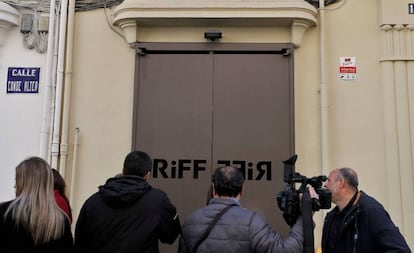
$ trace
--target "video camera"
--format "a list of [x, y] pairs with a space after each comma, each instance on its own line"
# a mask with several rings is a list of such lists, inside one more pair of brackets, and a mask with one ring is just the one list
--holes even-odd
[[[307, 189], [307, 185], [311, 185], [319, 196], [319, 200], [317, 199], [312, 199], [312, 211], [318, 211], [321, 209], [329, 209], [331, 206], [331, 193], [327, 188], [322, 188], [323, 182], [327, 180], [327, 177], [322, 175], [309, 178], [300, 174], [300, 173], [295, 172], [295, 163], [297, 159], [297, 154], [284, 161], [284, 180], [287, 184], [285, 187], [284, 191], [279, 192], [277, 195], [277, 203], [279, 207], [283, 212], [283, 216], [288, 225], [292, 226], [296, 221], [298, 217], [301, 213], [300, 200], [300, 193], [304, 193]], [[299, 189], [296, 190], [295, 183], [302, 183]]]

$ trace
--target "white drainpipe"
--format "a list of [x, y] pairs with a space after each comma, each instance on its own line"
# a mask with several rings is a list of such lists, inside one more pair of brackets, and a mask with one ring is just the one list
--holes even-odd
[[[326, 79], [326, 60], [325, 41], [326, 43], [325, 34], [325, 7], [324, 0], [319, 0], [319, 18], [320, 40], [320, 95], [321, 133], [321, 171], [322, 175], [327, 175], [330, 169], [329, 166], [329, 125], [328, 116], [329, 111], [328, 96], [328, 87]], [[320, 220], [322, 223], [324, 218], [327, 213], [327, 210], [323, 210], [319, 215]], [[319, 245], [316, 252], [321, 252], [321, 246]]]
[[56, 1], [50, 1], [50, 9], [48, 35], [48, 40], [47, 57], [45, 77], [44, 97], [43, 99], [42, 120], [40, 134], [40, 139], [39, 156], [49, 161], [48, 157], [49, 145], [50, 123], [51, 118], [50, 117], [51, 94], [52, 80], [53, 58], [54, 41], [55, 21], [55, 13]]
[[73, 156], [72, 166], [71, 173], [70, 193], [69, 199], [70, 197], [70, 202], [72, 205], [73, 208], [74, 200], [74, 193], [76, 176], [76, 172], [77, 172], [76, 168], [77, 162], [77, 158], [79, 142], [79, 128], [76, 128], [75, 131], [74, 141]]
[[65, 50], [66, 34], [67, 14], [68, 4], [68, 0], [62, 0], [61, 5], [60, 17], [59, 38], [58, 58], [57, 67], [56, 97], [54, 123], [52, 145], [52, 149], [51, 156], [52, 154], [51, 165], [52, 168], [58, 169], [57, 164], [59, 153], [59, 148], [60, 130], [61, 122], [60, 124], [62, 106], [63, 74], [64, 70]]
[[70, 106], [72, 79], [72, 59], [73, 43], [74, 25], [75, 5], [75, 1], [69, 1], [68, 21], [67, 42], [66, 50], [65, 83], [63, 104], [62, 127], [62, 138], [60, 146], [60, 164], [59, 169], [62, 176], [65, 177], [66, 169], [66, 164], [68, 153], [68, 147], [69, 125]]
[[[56, 74], [57, 70], [56, 65], [58, 56], [59, 28], [59, 18], [56, 18], [55, 25], [55, 29], [54, 33], [55, 35], [54, 39], [53, 52], [53, 62], [52, 77], [51, 96], [50, 115], [50, 119], [55, 119], [54, 118], [55, 112], [56, 82]], [[52, 146], [53, 132], [54, 131], [50, 131], [49, 134], [49, 139], [47, 156], [49, 160], [48, 161], [50, 162], [51, 155], [51, 151], [50, 147]], [[50, 128], [48, 129], [53, 129], [54, 127], [54, 121], [50, 120]]]
[[319, 18], [320, 40], [320, 90], [321, 130], [321, 154], [322, 170], [322, 174], [326, 175], [329, 170], [329, 127], [328, 114], [329, 110], [328, 99], [328, 87], [326, 81], [326, 64], [325, 41], [325, 5], [324, 0], [319, 0]]

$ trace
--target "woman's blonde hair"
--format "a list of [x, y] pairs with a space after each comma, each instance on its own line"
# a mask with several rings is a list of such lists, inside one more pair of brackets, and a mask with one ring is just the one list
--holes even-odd
[[54, 186], [52, 170], [47, 162], [43, 159], [39, 157], [30, 157], [19, 164], [16, 168], [16, 199], [10, 205], [5, 214], [5, 218], [10, 214], [14, 222], [17, 227], [22, 227], [28, 231], [31, 235], [36, 246], [62, 237], [65, 229], [65, 216], [58, 206], [55, 199], [53, 190]]

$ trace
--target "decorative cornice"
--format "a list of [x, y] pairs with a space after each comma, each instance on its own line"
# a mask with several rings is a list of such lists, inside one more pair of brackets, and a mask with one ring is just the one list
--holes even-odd
[[18, 24], [18, 20], [19, 14], [17, 10], [9, 5], [3, 2], [0, 2], [0, 46], [2, 45], [6, 35], [6, 33], [12, 26], [16, 26]]
[[382, 40], [382, 61], [414, 61], [414, 25], [392, 24], [385, 24], [380, 27]]
[[137, 38], [137, 28], [142, 26], [146, 27], [181, 26], [228, 26], [247, 27], [251, 26], [264, 27], [283, 27], [291, 29], [291, 42], [298, 48], [302, 42], [303, 34], [311, 27], [317, 25], [317, 11], [313, 6], [302, 0], [259, 0], [255, 1], [231, 0], [161, 0], [126, 0], [114, 10], [114, 24], [122, 29], [128, 43], [132, 44], [136, 42]]

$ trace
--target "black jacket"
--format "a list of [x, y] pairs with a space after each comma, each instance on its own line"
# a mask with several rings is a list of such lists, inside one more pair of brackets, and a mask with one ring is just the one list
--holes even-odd
[[132, 252], [158, 253], [158, 240], [164, 243], [172, 244], [180, 233], [180, 222], [175, 208], [170, 202], [166, 194], [161, 190], [151, 187], [143, 178], [135, 176], [120, 176], [108, 180], [105, 185], [99, 187], [99, 191], [90, 197], [84, 204], [80, 212], [77, 222], [75, 232], [75, 248], [77, 252], [109, 253], [113, 253], [117, 252], [121, 253]]
[[21, 225], [18, 229], [14, 222], [11, 218], [11, 213], [8, 214], [7, 218], [3, 217], [6, 211], [12, 201], [8, 201], [0, 204], [0, 252], [5, 253], [53, 253], [57, 252], [62, 253], [68, 253], [73, 252], [73, 241], [70, 224], [68, 219], [65, 219], [65, 231], [62, 238], [57, 239], [41, 245], [34, 245], [33, 239], [29, 232]]
[[294, 252], [299, 253], [303, 252], [303, 227], [302, 218], [300, 217], [290, 231], [288, 236], [284, 238], [273, 229], [265, 220], [262, 216], [255, 212], [243, 208], [237, 200], [230, 198], [213, 198], [208, 205], [193, 212], [184, 223], [182, 227], [182, 235], [180, 239], [179, 253], [184, 253], [191, 252], [195, 245], [200, 239], [207, 228], [215, 218], [218, 213], [228, 206], [232, 206], [218, 221], [208, 236], [200, 245], [197, 252], [223, 253], [246, 253], [259, 252], [257, 253]]
[[[339, 241], [336, 246], [335, 253], [392, 253], [407, 253], [411, 252], [405, 240], [397, 228], [392, 221], [389, 215], [382, 205], [378, 201], [362, 192], [360, 192], [360, 196], [356, 195], [356, 202], [347, 211], [341, 225]], [[340, 210], [336, 207], [328, 213], [325, 219], [323, 230], [322, 243], [322, 253], [329, 253], [333, 251], [329, 249], [327, 240], [328, 236], [328, 232], [333, 220], [335, 214]]]

